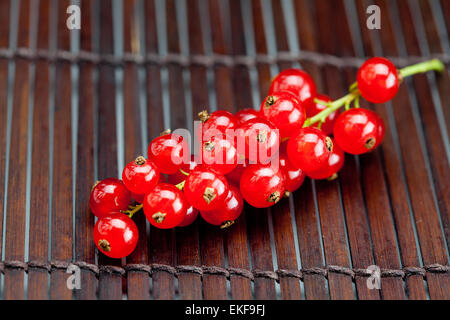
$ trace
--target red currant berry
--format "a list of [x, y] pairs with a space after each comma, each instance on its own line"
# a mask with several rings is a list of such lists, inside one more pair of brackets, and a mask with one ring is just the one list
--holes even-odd
[[[187, 175], [184, 174], [179, 170], [173, 174], [169, 175], [168, 176], [168, 183], [173, 184], [175, 185], [180, 183], [186, 179]], [[196, 167], [197, 167], [200, 161], [198, 160], [196, 156], [192, 155], [191, 154], [191, 159], [188, 164], [183, 164], [180, 169], [184, 171], [184, 172], [188, 174]]]
[[304, 102], [306, 104], [312, 103], [313, 98], [316, 96], [316, 87], [314, 82], [312, 78], [305, 72], [301, 70], [297, 69], [286, 69], [279, 73], [273, 80], [271, 86], [269, 90], [269, 95], [281, 91], [287, 91], [291, 93], [298, 98], [300, 102]]
[[216, 209], [223, 205], [228, 194], [229, 188], [228, 182], [224, 176], [219, 174], [213, 170], [203, 167], [196, 167], [190, 174], [185, 181], [184, 192], [189, 203], [197, 209], [201, 211], [208, 211]]
[[154, 226], [161, 229], [167, 229], [175, 227], [183, 221], [190, 206], [187, 201], [183, 193], [176, 186], [166, 183], [160, 183], [151, 191], [145, 196], [143, 206], [144, 213], [148, 221]]
[[237, 120], [233, 114], [227, 111], [222, 110], [218, 110], [210, 114], [206, 111], [199, 112], [199, 117], [202, 122], [202, 124], [198, 129], [197, 133], [199, 138], [201, 137], [200, 141], [207, 141], [211, 139], [216, 136], [233, 135], [234, 131], [237, 127]]
[[328, 165], [323, 168], [319, 170], [311, 172], [307, 172], [306, 175], [312, 179], [327, 179], [332, 180], [337, 178], [337, 172], [341, 170], [344, 164], [345, 156], [344, 152], [336, 142], [333, 147], [333, 151], [328, 159]]
[[237, 165], [238, 158], [237, 151], [234, 145], [234, 141], [217, 136], [208, 141], [204, 141], [202, 145], [201, 154], [202, 164], [206, 167], [213, 169], [218, 173], [224, 175], [232, 171]]
[[333, 141], [323, 132], [316, 128], [311, 127], [301, 128], [298, 135], [290, 139], [287, 146], [287, 154], [289, 159], [294, 166], [305, 171], [315, 171], [320, 169], [327, 165], [329, 155], [333, 149]]
[[249, 164], [247, 159], [242, 160], [244, 161], [238, 161], [238, 163], [234, 170], [227, 174], [226, 177], [226, 178], [230, 184], [233, 184], [238, 186], [240, 183], [240, 179], [242, 174], [245, 169]]
[[127, 164], [124, 169], [122, 173], [122, 179], [124, 183], [128, 190], [135, 194], [145, 194], [150, 191], [158, 184], [160, 175], [159, 169], [156, 166], [151, 160], [148, 160], [141, 156], [138, 156], [136, 160]]
[[185, 218], [183, 220], [178, 226], [179, 227], [185, 227], [191, 225], [196, 219], [199, 213], [197, 209], [196, 209], [192, 206], [190, 206], [187, 211], [186, 214]]
[[296, 134], [302, 127], [306, 119], [306, 113], [304, 107], [295, 96], [288, 92], [274, 92], [265, 99], [261, 105], [260, 110], [261, 117], [265, 118], [278, 128], [280, 133], [281, 139], [286, 139]]
[[[340, 113], [340, 110], [338, 109], [327, 116], [324, 122], [321, 124], [320, 129], [327, 135], [332, 134], [333, 130], [334, 123], [337, 117]], [[306, 109], [306, 114], [309, 119], [322, 111], [328, 107], [326, 106], [315, 102], [308, 105]], [[318, 94], [315, 98], [325, 102], [331, 102], [332, 100], [327, 95]], [[319, 127], [320, 122], [318, 122], [313, 125], [315, 127]]]
[[256, 110], [254, 109], [249, 108], [238, 111], [235, 115], [235, 117], [237, 121], [238, 125], [249, 120], [260, 116], [259, 112]]
[[132, 193], [132, 197], [136, 203], [142, 204], [144, 200], [145, 196], [145, 194], [136, 194]]
[[167, 134], [156, 138], [150, 143], [148, 150], [148, 158], [152, 160], [155, 163], [162, 173], [168, 174], [172, 174], [176, 172], [180, 169], [184, 162], [186, 163], [189, 161], [184, 159], [188, 156], [189, 147], [186, 141], [181, 136], [174, 134]]
[[134, 221], [125, 214], [117, 213], [103, 216], [95, 223], [93, 237], [96, 245], [101, 252], [111, 258], [122, 258], [127, 256], [133, 252], [137, 245], [139, 234], [138, 230]]
[[90, 197], [89, 203], [91, 211], [99, 218], [103, 216], [112, 212], [119, 212], [122, 210], [127, 210], [129, 205], [131, 201], [131, 195], [130, 191], [126, 188], [124, 184], [121, 180], [114, 178], [107, 178], [97, 183], [93, 188], [91, 192]]
[[337, 119], [334, 126], [334, 137], [338, 145], [346, 152], [352, 154], [362, 154], [372, 150], [381, 143], [384, 133], [384, 125], [382, 119], [374, 112], [370, 110], [361, 108], [354, 108], [342, 113]]
[[392, 99], [397, 93], [399, 86], [399, 82], [398, 71], [391, 61], [382, 57], [375, 57], [367, 60], [364, 63], [359, 69], [357, 75], [357, 82], [358, 88], [362, 96], [367, 100], [373, 103], [383, 103]]
[[280, 167], [285, 177], [285, 189], [289, 192], [293, 192], [299, 188], [303, 184], [305, 177], [305, 173], [300, 169], [295, 167], [289, 160], [286, 154], [280, 152], [279, 157]]
[[263, 208], [272, 206], [278, 202], [284, 194], [285, 190], [285, 179], [282, 171], [269, 165], [254, 164], [256, 165], [249, 165], [244, 171], [241, 177], [240, 184], [240, 190], [243, 197], [251, 206], [258, 208]]
[[267, 164], [278, 152], [280, 141], [280, 137], [279, 130], [271, 123], [267, 120], [262, 118], [253, 118], [241, 124], [236, 131], [236, 146], [239, 154], [243, 155], [252, 163], [256, 163]]
[[225, 228], [233, 224], [236, 219], [240, 216], [243, 210], [243, 199], [238, 188], [230, 184], [228, 196], [225, 200], [225, 205], [215, 210], [209, 211], [201, 211], [200, 213], [203, 219], [207, 222], [214, 225], [221, 225], [221, 228]]

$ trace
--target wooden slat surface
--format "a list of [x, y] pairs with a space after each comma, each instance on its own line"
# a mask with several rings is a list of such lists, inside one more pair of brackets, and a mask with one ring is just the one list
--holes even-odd
[[[82, 16], [79, 49], [108, 58], [99, 63], [92, 59], [73, 60], [65, 56], [56, 60], [44, 55], [55, 50], [77, 54], [72, 46], [75, 36], [66, 27], [66, 9], [71, 1], [37, 0], [0, 1], [0, 187], [2, 285], [0, 296], [5, 299], [278, 299], [449, 299], [450, 273], [426, 269], [431, 265], [449, 266], [449, 184], [448, 133], [450, 118], [448, 104], [450, 79], [448, 73], [417, 75], [403, 82], [397, 95], [390, 103], [373, 105], [363, 101], [362, 105], [375, 111], [385, 120], [386, 128], [385, 141], [376, 151], [358, 157], [347, 155], [345, 166], [336, 181], [305, 181], [301, 188], [269, 210], [259, 210], [246, 205], [243, 214], [234, 225], [225, 230], [209, 225], [200, 218], [190, 227], [162, 230], [150, 227], [143, 214], [134, 215], [141, 235], [137, 248], [126, 260], [110, 259], [98, 253], [91, 238], [95, 219], [88, 207], [90, 189], [95, 180], [120, 176], [121, 166], [146, 153], [147, 143], [165, 129], [192, 128], [199, 111], [223, 109], [234, 112], [244, 108], [258, 109], [277, 71], [300, 66], [313, 76], [319, 92], [337, 98], [344, 95], [356, 78], [357, 62], [371, 56], [386, 56], [412, 61], [412, 56], [424, 60], [437, 54], [444, 59], [448, 68], [450, 16], [448, 0], [285, 1], [267, 0], [184, 0], [80, 1]], [[368, 289], [366, 276], [351, 272], [365, 269], [370, 265], [399, 272], [416, 268], [425, 272], [382, 277], [380, 290]], [[81, 290], [70, 291], [66, 286], [67, 274], [64, 266], [74, 261], [87, 263], [89, 267], [81, 267]], [[368, 30], [366, 7], [374, 3], [381, 8], [382, 30]], [[141, 63], [137, 58], [144, 56], [173, 56], [173, 63]], [[286, 54], [309, 53], [299, 60], [279, 58]], [[208, 63], [218, 57], [224, 57], [238, 64]], [[176, 266], [192, 266], [204, 272], [177, 271]], [[195, 56], [198, 63], [177, 61], [176, 57]], [[127, 271], [126, 265], [155, 267], [152, 272], [137, 268]], [[10, 55], [17, 48], [30, 50], [31, 54]], [[330, 266], [343, 268], [348, 272], [326, 271]], [[271, 61], [255, 60], [255, 55], [275, 58]], [[39, 59], [32, 57], [35, 49], [43, 50]]]

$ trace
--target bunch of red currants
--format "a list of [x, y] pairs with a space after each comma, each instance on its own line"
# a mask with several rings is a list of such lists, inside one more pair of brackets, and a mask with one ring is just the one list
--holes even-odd
[[[377, 57], [367, 60], [358, 70], [356, 83], [352, 85], [347, 95], [335, 101], [324, 95], [317, 93], [313, 80], [306, 72], [296, 69], [285, 69], [273, 79], [268, 95], [262, 103], [259, 110], [245, 109], [234, 114], [221, 110], [208, 114], [205, 110], [199, 114], [201, 124], [196, 132], [196, 138], [199, 146], [195, 156], [191, 155], [189, 144], [183, 136], [166, 131], [149, 144], [147, 158], [140, 156], [125, 166], [121, 179], [109, 178], [96, 183], [91, 192], [90, 209], [98, 218], [94, 230], [94, 241], [100, 251], [106, 255], [115, 258], [125, 257], [135, 249], [138, 239], [138, 230], [131, 217], [142, 208], [147, 219], [153, 226], [163, 229], [188, 226], [194, 222], [199, 213], [206, 222], [224, 228], [230, 226], [240, 215], [243, 209], [244, 200], [251, 206], [262, 208], [273, 206], [283, 197], [300, 188], [306, 176], [312, 179], [334, 179], [344, 163], [345, 153], [357, 155], [371, 151], [382, 142], [385, 130], [383, 120], [373, 111], [359, 107], [359, 97], [374, 103], [383, 103], [392, 99], [397, 93], [402, 78], [420, 72], [443, 69], [442, 63], [433, 60], [398, 70], [388, 59]], [[131, 206], [132, 198], [136, 204]]]

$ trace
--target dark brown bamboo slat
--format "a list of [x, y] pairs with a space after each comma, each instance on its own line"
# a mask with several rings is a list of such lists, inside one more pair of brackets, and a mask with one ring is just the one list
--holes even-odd
[[[250, 97], [250, 86], [248, 82], [245, 85], [243, 82], [248, 81], [248, 74], [242, 73], [236, 68], [232, 69], [223, 67], [215, 70], [215, 86], [218, 90], [216, 98], [217, 108], [231, 111], [251, 105], [251, 100], [241, 101], [246, 92], [246, 97]], [[248, 269], [250, 268], [248, 249], [246, 221], [246, 214], [244, 211], [240, 217], [232, 227], [222, 231], [226, 253], [228, 260], [228, 267]], [[249, 279], [236, 275], [230, 274], [230, 295], [231, 299], [252, 299], [252, 294], [251, 283]], [[232, 54], [246, 47], [235, 44], [233, 36], [232, 43], [233, 52], [229, 51], [230, 46], [226, 46], [222, 27], [218, 29], [223, 33], [217, 37], [213, 37], [212, 41], [213, 53], [217, 53], [216, 50], [220, 51], [225, 54]], [[210, 15], [211, 20], [210, 29], [214, 29], [216, 25], [222, 26], [227, 19], [224, 15], [219, 15], [216, 19]], [[233, 82], [239, 85], [242, 85], [241, 90], [235, 91], [235, 95], [231, 89]], [[218, 104], [226, 101], [228, 97], [235, 100], [228, 106]], [[242, 26], [241, 22], [236, 22], [237, 27]], [[232, 18], [241, 19], [238, 14]], [[244, 36], [239, 38], [244, 41]]]
[[[321, 224], [326, 263], [329, 265], [350, 266], [349, 250], [346, 237], [345, 223], [343, 215], [343, 209], [340, 202], [340, 197], [339, 182], [336, 180], [331, 182], [325, 181], [316, 181], [316, 191]], [[329, 23], [336, 20], [333, 19], [332, 5], [323, 1], [314, 2], [315, 6], [315, 15], [310, 11], [316, 19], [317, 23], [317, 28], [315, 32], [318, 38], [318, 48], [322, 51], [329, 54], [335, 54], [336, 46], [334, 42], [335, 38], [332, 34], [326, 31], [330, 27]], [[351, 278], [345, 275], [330, 273], [328, 278], [330, 295], [331, 299], [354, 299], [354, 295], [353, 291]], [[342, 89], [334, 79], [340, 79], [339, 69], [331, 66], [323, 66], [322, 72], [326, 86], [326, 92], [332, 97], [341, 96]]]
[[[387, 131], [385, 135], [383, 144], [380, 149], [380, 156], [382, 160], [387, 184], [395, 227], [397, 232], [399, 248], [402, 264], [405, 266], [415, 266], [420, 265], [420, 261], [414, 235], [413, 222], [409, 213], [408, 194], [403, 176], [401, 158], [396, 149], [396, 142], [395, 138], [397, 134], [395, 126], [389, 126], [389, 105], [379, 104], [373, 106], [374, 110], [385, 120]], [[413, 275], [406, 279], [406, 288], [409, 299], [426, 299], [426, 293], [422, 277]], [[380, 55], [383, 53], [377, 51], [376, 38], [380, 31], [361, 28], [361, 33], [364, 45], [364, 50], [368, 56]], [[365, 4], [362, 2], [356, 2], [360, 26], [364, 26], [366, 22]], [[392, 35], [392, 31], [390, 23], [386, 23], [383, 27], [385, 31], [380, 34], [385, 34]], [[365, 157], [362, 157], [361, 165], [365, 165], [364, 161]], [[381, 10], [387, 10], [380, 4]]]
[[[279, 269], [297, 270], [298, 266], [296, 258], [295, 242], [292, 223], [290, 206], [288, 198], [282, 198], [278, 204], [271, 209], [272, 219], [274, 234], [274, 239], [277, 257], [277, 264]], [[281, 299], [301, 299], [300, 284], [298, 278], [282, 277], [280, 281]], [[287, 39], [287, 34], [283, 24], [274, 23], [275, 42], [278, 51], [289, 51]], [[274, 21], [283, 16], [281, 2], [272, 2], [272, 14]], [[263, 29], [263, 24], [268, 24], [264, 20], [262, 16], [262, 8], [254, 8], [255, 17], [261, 16], [257, 21], [261, 21], [261, 25], [254, 27], [259, 29]], [[280, 71], [287, 68], [292, 67], [290, 63], [278, 63]], [[265, 86], [270, 85], [270, 78], [265, 78], [263, 82]], [[260, 93], [267, 97], [268, 91]], [[269, 36], [266, 34], [266, 41]]]
[[[299, 191], [295, 192], [293, 196], [294, 198], [295, 214], [297, 225], [297, 232], [299, 243], [299, 249], [303, 268], [323, 267], [324, 262], [323, 243], [320, 232], [321, 228], [320, 223], [320, 218], [316, 212], [314, 200], [314, 194], [312, 182], [307, 179]], [[314, 22], [314, 18], [310, 14], [310, 9], [311, 1], [302, 0], [295, 2], [295, 9], [296, 25], [299, 39], [300, 47], [306, 50], [317, 51], [317, 39], [312, 36], [315, 27]], [[304, 275], [304, 286], [306, 299], [329, 299], [328, 284], [327, 279], [319, 275], [309, 274]], [[319, 92], [324, 92], [323, 86], [320, 75], [320, 71], [317, 65], [306, 61], [301, 61], [302, 67], [313, 77]]]
[[[116, 117], [116, 94], [115, 71], [113, 66], [105, 64], [99, 64], [98, 87], [98, 121], [97, 125], [98, 161], [98, 179], [102, 180], [109, 177], [116, 177], [118, 174], [118, 167]], [[96, 7], [95, 18], [100, 24], [99, 36], [100, 42], [100, 53], [107, 54], [113, 54], [114, 35], [111, 2], [106, 0], [102, 0]], [[122, 277], [118, 274], [105, 271], [101, 271], [99, 275], [99, 284], [98, 295], [99, 299], [116, 300], [122, 299]], [[100, 266], [104, 265], [121, 266], [121, 261], [118, 259], [111, 259], [100, 253], [98, 254], [98, 262]]]
[[[151, 226], [150, 235], [150, 260], [152, 263], [163, 264], [174, 266], [176, 263], [176, 242], [174, 230], [162, 230]], [[185, 126], [185, 104], [182, 89], [180, 92], [180, 83], [183, 83], [182, 76], [182, 70], [177, 66], [168, 66], [169, 80], [169, 92], [171, 129], [181, 128]], [[152, 291], [154, 299], [173, 299], [175, 296], [175, 283], [173, 275], [165, 271], [157, 271], [152, 274]], [[175, 1], [165, 3], [166, 12], [159, 12], [155, 11], [155, 20], [157, 14], [166, 15], [167, 26], [158, 25], [157, 28], [165, 28], [168, 44], [168, 52], [179, 52], [179, 40], [178, 38], [175, 7]], [[167, 94], [167, 89], [162, 87], [163, 95]]]
[[[437, 124], [438, 122], [437, 107], [433, 99], [432, 87], [434, 83], [425, 75], [421, 75], [413, 78], [414, 84], [417, 91], [418, 104], [422, 120], [425, 137], [428, 146], [427, 150], [430, 162], [436, 194], [446, 240], [448, 245], [450, 242], [450, 213], [448, 212], [450, 205], [450, 193], [445, 191], [450, 190], [450, 171], [447, 157], [443, 156], [446, 152], [441, 130]], [[415, 9], [416, 15], [422, 14], [423, 19], [420, 24], [425, 28], [425, 35], [426, 39], [421, 39], [422, 45], [425, 49], [418, 50], [410, 46], [406, 49], [411, 53], [416, 53], [421, 54], [423, 50], [428, 51], [428, 49], [433, 53], [442, 53], [442, 48], [434, 23], [423, 23], [423, 21], [432, 21], [430, 9], [424, 1], [419, 1], [420, 7], [410, 7], [410, 12]], [[449, 112], [449, 108], [445, 108], [447, 101], [447, 96], [448, 90], [442, 90], [443, 94], [439, 96], [438, 102], [443, 110], [444, 116]], [[436, 76], [448, 87], [450, 83], [448, 72], [444, 72]], [[412, 15], [408, 15], [408, 18], [413, 19]], [[447, 118], [447, 123], [450, 123], [450, 118]], [[419, 90], [419, 88], [424, 88], [427, 90]], [[443, 133], [448, 136], [448, 132]]]
[[[189, 265], [200, 266], [199, 225], [198, 221], [188, 227], [178, 228], [176, 231], [176, 241], [177, 265]], [[188, 41], [185, 40], [189, 48], [189, 54], [204, 54], [203, 33], [200, 24], [199, 7], [197, 1], [186, 1], [186, 9], [187, 7], [186, 17], [187, 25], [177, 27], [187, 30]], [[199, 66], [191, 66], [189, 70], [184, 70], [185, 73], [189, 72], [190, 82], [191, 101], [192, 109], [192, 116], [195, 121], [198, 113], [208, 106], [208, 98], [207, 91], [203, 90], [208, 87], [206, 79], [206, 68]], [[202, 280], [200, 275], [191, 273], [183, 273], [178, 276], [178, 288], [181, 299], [202, 299]], [[188, 128], [194, 124], [185, 122], [185, 126]], [[181, 50], [181, 42], [179, 47], [177, 48], [180, 53]], [[180, 41], [183, 36], [179, 34], [178, 37]], [[191, 153], [196, 152], [192, 149]], [[196, 131], [193, 131], [194, 136]]]
[[[395, 118], [395, 126], [399, 128], [398, 133], [401, 154], [403, 161], [403, 168], [412, 208], [414, 215], [414, 221], [417, 231], [424, 264], [439, 262], [433, 255], [432, 248], [442, 248], [442, 236], [436, 214], [436, 210], [432, 198], [432, 193], [426, 171], [425, 160], [421, 149], [419, 137], [415, 127], [407, 85], [401, 86], [397, 95], [392, 102], [393, 113]], [[398, 53], [397, 44], [398, 40], [394, 38], [392, 33], [388, 35], [383, 32], [381, 36], [383, 48], [385, 54]], [[385, 17], [386, 25], [390, 24], [388, 17], [388, 10], [384, 15], [382, 9], [382, 18]], [[379, 3], [389, 10], [390, 3], [384, 2]], [[433, 284], [428, 281], [428, 285], [430, 292], [430, 296], [433, 289]], [[420, 221], [427, 221], [426, 226]], [[395, 24], [392, 24], [392, 30]]]
[[[6, 211], [5, 242], [5, 259], [23, 261], [24, 257], [25, 233], [26, 205], [26, 192], [15, 192], [15, 190], [26, 190], [26, 180], [27, 172], [26, 168], [27, 156], [28, 115], [29, 111], [30, 69], [30, 64], [27, 60], [18, 59], [15, 64], [15, 70], [12, 109], [12, 120], [11, 125], [9, 157], [8, 184], [8, 189]], [[4, 277], [4, 295], [5, 299], [24, 299], [24, 271], [19, 269], [6, 269]], [[20, 6], [17, 36], [17, 46], [22, 47], [29, 47], [29, 9], [30, 1], [23, 1]]]
[[[51, 258], [55, 260], [69, 262], [72, 258], [73, 235], [72, 226], [73, 197], [72, 190], [72, 148], [71, 115], [71, 72], [69, 63], [60, 61], [55, 64], [55, 89], [53, 119], [53, 144], [52, 148], [58, 152], [53, 152], [52, 167], [52, 190], [54, 190], [51, 203], [52, 207], [51, 214]], [[63, 50], [70, 50], [70, 33], [66, 26], [65, 13], [70, 1], [59, 1], [57, 9], [57, 48]], [[50, 299], [72, 299], [72, 291], [68, 289], [66, 285], [67, 275], [64, 270], [52, 270], [50, 284]]]
[[[360, 172], [361, 176], [355, 175], [358, 170], [355, 157], [347, 156], [346, 163], [341, 175], [341, 185], [353, 263], [354, 268], [366, 268], [376, 262], [377, 266], [384, 269], [397, 269], [401, 267], [399, 257], [397, 253], [396, 235], [394, 229], [386, 184], [383, 178], [383, 171], [378, 153], [374, 152], [360, 157], [361, 168]], [[381, 294], [384, 299], [405, 299], [405, 295], [402, 278], [386, 278], [381, 280]], [[342, 27], [338, 31], [339, 46], [338, 53], [344, 55], [355, 55], [349, 25], [349, 16], [346, 20], [342, 20]], [[378, 290], [368, 289], [366, 282], [367, 278], [357, 278], [358, 297], [364, 299], [379, 299]], [[344, 72], [347, 87], [356, 80], [356, 71], [345, 67]], [[342, 1], [337, 4], [335, 9], [339, 15], [345, 15], [345, 7]]]
[[[138, 75], [139, 67], [131, 63], [126, 63], [124, 69], [123, 83], [124, 97], [125, 149], [125, 164], [133, 161], [137, 156], [142, 155], [147, 156], [143, 153], [142, 146], [142, 140], [140, 120], [142, 116], [140, 109], [139, 93], [140, 87]], [[123, 20], [124, 21], [123, 28], [124, 38], [123, 36], [124, 52], [129, 53], [139, 54], [139, 47], [135, 46], [140, 42], [139, 35], [140, 31], [138, 26], [139, 18], [136, 14], [137, 1], [124, 1]], [[131, 271], [127, 273], [127, 293], [128, 299], [150, 299], [150, 281], [148, 272], [138, 271]], [[148, 264], [148, 253], [145, 215], [142, 211], [135, 214], [133, 218], [139, 230], [139, 240], [136, 248], [131, 255], [126, 258], [127, 264]]]
[[[75, 230], [75, 261], [85, 261], [91, 264], [95, 264], [95, 245], [93, 239], [94, 216], [89, 208], [89, 198], [91, 189], [96, 179], [94, 170], [95, 158], [94, 122], [96, 109], [95, 108], [95, 94], [94, 74], [95, 66], [91, 63], [86, 62], [79, 65], [79, 88], [77, 150], [76, 185]], [[83, 27], [80, 34], [80, 49], [88, 52], [93, 51], [93, 36], [95, 31], [92, 22], [94, 7], [91, 1], [84, 0], [81, 3], [82, 10], [81, 23]], [[88, 270], [80, 269], [81, 281], [81, 288], [74, 291], [74, 298], [83, 300], [95, 299], [98, 285], [98, 281], [95, 274]]]
[[[146, 96], [147, 100], [148, 138], [151, 139], [159, 135], [163, 131], [165, 130], [163, 125], [164, 121], [163, 114], [164, 116], [163, 110], [161, 80], [161, 75], [159, 66], [150, 64], [146, 66], [146, 90], [147, 92]], [[158, 41], [156, 25], [156, 20], [155, 3], [152, 1], [144, 1], [144, 17], [145, 22], [144, 26], [145, 30], [145, 46], [147, 54], [158, 54]]]
[[[252, 266], [254, 270], [273, 270], [272, 256], [269, 231], [267, 212], [255, 209], [250, 206], [246, 205], [245, 208], [246, 221], [247, 227]], [[241, 108], [257, 107], [252, 105], [251, 95], [252, 85], [249, 78], [249, 71], [243, 67], [235, 67], [233, 76], [234, 91], [241, 96], [240, 103]], [[252, 41], [235, 35], [240, 34], [244, 34], [243, 17], [243, 13], [237, 15], [233, 14], [232, 16], [235, 22], [232, 23], [233, 28], [232, 33], [233, 35], [232, 40], [233, 54], [238, 55], [247, 54], [245, 41]], [[254, 285], [255, 299], [276, 299], [275, 283], [273, 280], [265, 278], [255, 278]], [[267, 65], [256, 65], [256, 70], [258, 75], [260, 85], [263, 81], [264, 77], [270, 78], [270, 71]], [[265, 46], [260, 49], [259, 44], [263, 43], [258, 39], [264, 39], [264, 34], [261, 34], [255, 26], [255, 17], [253, 17], [254, 24], [253, 25], [256, 50], [266, 50]], [[235, 2], [234, 6], [230, 8], [231, 12], [238, 10], [241, 12], [244, 3]], [[236, 223], [241, 223], [241, 219]]]
[[[49, 63], [46, 61], [40, 61], [36, 63], [35, 75], [33, 124], [32, 139], [32, 156], [31, 185], [40, 185], [30, 194], [30, 225], [29, 248], [29, 260], [46, 261], [48, 257], [49, 229], [49, 102], [50, 86]], [[48, 295], [48, 271], [38, 268], [29, 268], [28, 273], [28, 299], [46, 299]], [[38, 49], [48, 49], [49, 45], [49, 29], [56, 27], [50, 25], [50, 0], [39, 2], [39, 9], [37, 13], [41, 22], [38, 27], [37, 46]]]
[[[8, 60], [0, 59], [0, 125], [2, 129], [0, 131], [0, 196], [3, 200], [4, 193], [5, 181], [6, 146], [7, 132], [6, 128], [7, 118], [8, 83]], [[9, 17], [10, 15], [10, 1], [0, 1], [0, 17], [1, 21], [5, 21], [0, 25], [0, 34], [4, 35], [4, 36], [0, 37], [0, 48], [5, 48], [9, 47], [9, 37], [5, 35], [9, 35], [10, 21]], [[4, 210], [4, 201], [1, 201], [0, 206], [0, 210], [2, 217]], [[3, 240], [3, 222], [0, 226], [0, 235]], [[2, 250], [0, 247], [0, 255], [2, 254]]]
[[[448, 199], [449, 173], [448, 159], [442, 155], [445, 151], [440, 131], [437, 125], [437, 118], [430, 91], [430, 86], [426, 75], [418, 75], [413, 78], [412, 82], [415, 88], [415, 101], [419, 108], [420, 115], [422, 119], [422, 127], [417, 128], [418, 134], [424, 136], [425, 140], [425, 149], [418, 144], [418, 150], [424, 154], [425, 166], [429, 167], [433, 175], [434, 187], [430, 184], [430, 198], [425, 201], [426, 206], [423, 211], [424, 215], [420, 212], [416, 221], [419, 229], [424, 228], [420, 222], [421, 218], [426, 219], [428, 226], [424, 226], [427, 230], [422, 230], [420, 239], [422, 243], [427, 242], [421, 247], [430, 248], [424, 255], [424, 262], [445, 264], [449, 264], [448, 253], [445, 246], [445, 236], [441, 231], [440, 219], [441, 215], [445, 215], [445, 221], [449, 222], [448, 207], [442, 202], [435, 205], [432, 193], [435, 193], [442, 198], [445, 193]], [[433, 274], [428, 277], [427, 281], [429, 285], [430, 295], [435, 299], [449, 299], [450, 295], [446, 287], [450, 282], [450, 277], [446, 275]], [[413, 21], [412, 14], [406, 3], [399, 2], [398, 5], [398, 10], [401, 21], [402, 30], [414, 29], [414, 24], [419, 23]], [[406, 45], [406, 49], [408, 54], [420, 53], [419, 39], [417, 33], [409, 32], [402, 32]], [[423, 173], [427, 175], [427, 168], [425, 167]], [[410, 91], [414, 89], [410, 87]]]

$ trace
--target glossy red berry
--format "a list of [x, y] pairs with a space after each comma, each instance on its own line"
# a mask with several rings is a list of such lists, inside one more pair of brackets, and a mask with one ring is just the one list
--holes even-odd
[[205, 111], [199, 112], [199, 117], [202, 122], [202, 125], [198, 127], [197, 133], [199, 138], [202, 137], [199, 141], [207, 141], [217, 136], [233, 135], [234, 131], [237, 127], [238, 122], [234, 115], [227, 111], [223, 110], [219, 110], [209, 114]]
[[203, 219], [209, 223], [215, 225], [221, 225], [221, 228], [225, 228], [233, 224], [236, 219], [240, 216], [243, 210], [243, 199], [238, 188], [230, 184], [229, 188], [229, 192], [225, 201], [225, 205], [217, 209], [210, 211], [201, 211], [200, 213]]
[[134, 221], [125, 214], [117, 213], [104, 216], [98, 220], [94, 227], [94, 232], [93, 236], [95, 244], [102, 253], [112, 258], [122, 258], [127, 256], [133, 252], [137, 245], [139, 234], [138, 230]]
[[228, 139], [221, 137], [217, 136], [208, 141], [204, 141], [201, 148], [201, 159], [203, 166], [209, 168], [214, 169], [218, 173], [224, 175], [232, 171], [237, 165], [238, 160], [238, 156], [237, 151], [234, 144], [234, 139]]
[[359, 69], [357, 75], [357, 82], [358, 88], [362, 96], [367, 100], [373, 103], [383, 103], [392, 99], [397, 93], [399, 86], [399, 82], [398, 71], [391, 61], [382, 57], [375, 57], [367, 60], [364, 63]]
[[258, 208], [263, 208], [272, 206], [278, 202], [284, 194], [285, 190], [285, 180], [283, 172], [274, 166], [268, 165], [255, 164], [253, 165], [249, 165], [244, 171], [240, 180], [240, 190], [243, 197], [251, 206]]
[[[327, 135], [331, 135], [333, 131], [334, 123], [336, 119], [340, 113], [340, 108], [327, 116], [324, 122], [320, 125], [320, 129]], [[306, 114], [309, 119], [322, 111], [328, 107], [326, 106], [315, 102], [308, 105], [306, 109]], [[322, 94], [318, 94], [315, 98], [325, 102], [332, 102], [331, 98], [327, 96]], [[318, 122], [313, 125], [315, 127], [319, 127], [320, 122]]]
[[182, 136], [174, 134], [166, 134], [154, 139], [150, 144], [148, 150], [148, 158], [153, 161], [162, 173], [168, 174], [172, 174], [178, 171], [184, 163], [187, 163], [189, 158], [189, 146]]
[[311, 127], [301, 128], [298, 135], [290, 139], [287, 146], [287, 154], [289, 159], [294, 166], [305, 171], [315, 171], [320, 169], [327, 165], [329, 156], [333, 148], [332, 140], [322, 131], [316, 128]]
[[208, 211], [216, 209], [223, 205], [228, 194], [229, 188], [228, 182], [224, 176], [217, 173], [213, 170], [200, 166], [195, 168], [186, 179], [184, 187], [184, 193], [189, 203], [197, 209], [201, 211]]
[[278, 129], [271, 123], [267, 120], [262, 118], [253, 118], [241, 124], [236, 131], [236, 147], [238, 151], [238, 154], [242, 155], [250, 161], [250, 163], [256, 163], [267, 164], [278, 152], [280, 141], [280, 134]]
[[160, 183], [144, 197], [143, 207], [144, 213], [148, 221], [154, 226], [161, 229], [167, 229], [175, 227], [183, 221], [190, 206], [183, 193], [176, 186], [166, 183]]
[[307, 172], [306, 175], [312, 179], [327, 179], [332, 180], [337, 178], [337, 172], [341, 170], [344, 164], [345, 156], [344, 152], [336, 142], [333, 146], [333, 150], [328, 160], [327, 166], [319, 170], [311, 172]]
[[186, 214], [185, 218], [183, 220], [178, 226], [179, 227], [185, 227], [191, 225], [196, 219], [199, 213], [199, 211], [192, 206], [190, 206], [187, 211]]
[[[196, 167], [197, 167], [200, 161], [199, 160], [196, 156], [192, 155], [191, 156], [191, 160], [187, 163], [182, 165], [180, 169], [184, 171], [184, 172], [188, 174]], [[180, 183], [186, 179], [187, 175], [184, 174], [179, 170], [173, 174], [168, 175], [168, 180], [167, 178], [168, 183], [173, 184], [175, 185]]]
[[291, 93], [297, 97], [300, 101], [307, 104], [312, 103], [313, 98], [316, 96], [316, 87], [314, 82], [310, 75], [303, 71], [298, 69], [286, 69], [279, 73], [273, 80], [271, 86], [269, 90], [269, 96], [275, 92], [283, 91], [287, 91]]
[[266, 119], [279, 129], [281, 139], [286, 139], [296, 134], [302, 127], [306, 119], [306, 113], [304, 105], [292, 94], [288, 92], [273, 92], [271, 95], [267, 96], [261, 105], [260, 110], [261, 117]]
[[133, 161], [127, 164], [124, 169], [122, 173], [122, 179], [124, 183], [128, 190], [135, 194], [145, 194], [152, 190], [159, 182], [160, 174], [159, 170], [155, 164], [150, 160], [146, 159], [140, 155]]
[[107, 178], [97, 183], [93, 188], [91, 192], [90, 197], [89, 203], [91, 211], [99, 218], [103, 216], [112, 212], [119, 212], [122, 210], [127, 210], [129, 205], [131, 201], [131, 194], [122, 181], [116, 178]]
[[337, 119], [334, 126], [334, 137], [338, 145], [346, 152], [352, 154], [362, 154], [372, 150], [381, 143], [384, 135], [384, 125], [382, 119], [374, 112], [370, 110], [361, 108], [354, 108], [342, 113]]
[[235, 115], [235, 117], [237, 121], [238, 125], [246, 121], [260, 116], [259, 112], [257, 110], [248, 108], [238, 111]]
[[284, 174], [285, 178], [285, 189], [289, 192], [293, 192], [299, 188], [303, 184], [305, 177], [304, 171], [294, 166], [290, 161], [286, 154], [280, 152], [279, 157], [280, 168]]

